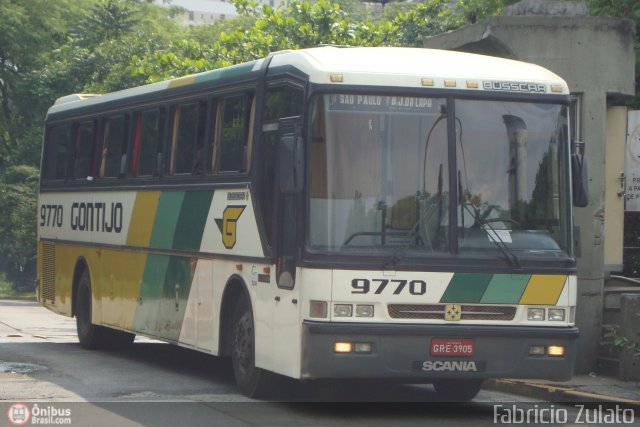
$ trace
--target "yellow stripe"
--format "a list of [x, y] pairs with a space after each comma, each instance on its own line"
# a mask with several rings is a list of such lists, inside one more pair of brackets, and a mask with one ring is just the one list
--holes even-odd
[[148, 247], [150, 243], [154, 221], [161, 193], [157, 191], [139, 192], [137, 193], [129, 227], [127, 239], [127, 245], [134, 246]]
[[518, 304], [529, 304], [552, 305], [556, 305], [559, 297], [564, 287], [567, 280], [567, 276], [561, 275], [533, 275], [530, 280]]
[[94, 305], [99, 308], [93, 311], [93, 321], [98, 324], [105, 324], [121, 327], [132, 330], [133, 328], [143, 275], [148, 255], [142, 252], [122, 251], [98, 248], [85, 245], [63, 244], [56, 244], [56, 291], [57, 307], [51, 308], [57, 312], [63, 314], [71, 315], [72, 287], [74, 268], [79, 258], [84, 258], [89, 268]]
[[193, 83], [196, 77], [195, 75], [189, 75], [183, 77], [171, 80], [168, 84], [168, 88], [172, 88], [189, 85]]
[[94, 269], [93, 286], [97, 291], [99, 288], [102, 297], [101, 302], [102, 322], [132, 330], [134, 325], [135, 313], [138, 306], [138, 299], [147, 257], [147, 253], [106, 250], [101, 251], [100, 257], [92, 262]]

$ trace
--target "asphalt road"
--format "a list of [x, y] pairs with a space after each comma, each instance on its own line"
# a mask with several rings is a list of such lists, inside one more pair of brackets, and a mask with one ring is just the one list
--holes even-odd
[[[317, 382], [293, 386], [289, 394], [273, 401], [259, 402], [240, 395], [235, 388], [231, 366], [228, 360], [213, 357], [138, 336], [130, 349], [118, 351], [84, 351], [76, 341], [75, 320], [54, 314], [32, 302], [1, 300], [0, 305], [0, 426], [8, 425], [9, 412], [20, 415], [21, 408], [11, 408], [14, 403], [24, 402], [31, 412], [31, 426], [38, 417], [40, 422], [69, 422], [73, 425], [108, 426], [148, 425], [153, 426], [200, 425], [261, 426], [302, 425], [325, 426], [364, 425], [368, 426], [411, 425], [429, 424], [439, 426], [471, 424], [475, 426], [494, 425], [498, 407], [502, 414], [517, 414], [517, 409], [509, 413], [509, 408], [540, 410], [550, 405], [513, 395], [483, 390], [472, 403], [454, 404], [439, 403], [430, 385], [393, 385], [374, 383]], [[576, 408], [569, 408], [568, 421], [575, 420]], [[558, 411], [561, 405], [551, 409]]]

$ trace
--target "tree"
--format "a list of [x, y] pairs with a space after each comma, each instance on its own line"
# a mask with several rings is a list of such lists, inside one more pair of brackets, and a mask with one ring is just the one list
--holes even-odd
[[167, 11], [146, 1], [128, 0], [101, 0], [90, 3], [88, 9], [84, 0], [61, 0], [54, 2], [43, 0], [0, 0], [0, 103], [2, 107], [0, 113], [0, 208], [3, 214], [0, 220], [0, 269], [18, 285], [34, 269], [36, 246], [36, 216], [38, 172], [45, 114], [56, 98], [71, 93], [91, 91], [105, 92], [142, 84], [144, 80], [127, 72], [131, 56], [167, 46], [169, 38], [182, 35], [181, 29], [176, 22], [169, 19]]
[[35, 243], [36, 225], [37, 191], [39, 172], [36, 167], [24, 166], [12, 166], [6, 169], [0, 177], [0, 209], [3, 213], [0, 217], [0, 270], [4, 271], [13, 282], [15, 288], [26, 285], [23, 281], [35, 278]]
[[16, 141], [14, 137], [20, 134], [24, 122], [19, 118], [14, 122], [16, 116], [20, 117], [22, 110], [16, 105], [16, 101], [22, 99], [19, 89], [21, 78], [47, 61], [49, 52], [63, 42], [66, 25], [66, 17], [73, 16], [78, 0], [63, 0], [52, 2], [45, 0], [0, 0], [0, 70], [0, 167], [8, 161]]
[[[323, 44], [358, 46], [421, 46], [423, 37], [455, 28], [459, 23], [454, 11], [449, 8], [447, 0], [430, 0], [424, 3], [415, 3], [387, 18], [374, 19], [347, 0], [336, 3], [326, 0], [314, 2], [303, 0], [293, 0], [284, 7], [276, 9], [267, 5], [259, 6], [249, 0], [232, 0], [240, 14], [240, 18], [217, 26], [209, 26], [194, 30], [190, 34], [197, 34], [192, 38], [173, 41], [166, 51], [148, 51], [145, 55], [133, 57], [131, 69], [132, 74], [145, 76], [148, 82], [153, 82], [257, 59], [279, 50], [313, 47]], [[351, 15], [341, 8], [341, 3], [354, 10], [359, 10], [358, 15]]]

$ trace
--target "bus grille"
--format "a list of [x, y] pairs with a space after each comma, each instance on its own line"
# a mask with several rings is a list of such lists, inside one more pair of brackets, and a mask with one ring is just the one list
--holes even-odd
[[43, 268], [42, 277], [41, 296], [42, 300], [55, 305], [56, 294], [55, 281], [55, 245], [53, 244], [43, 243], [42, 264]]
[[[402, 319], [417, 319], [444, 320], [445, 316], [445, 304], [424, 305], [412, 304], [391, 304], [387, 307], [391, 318]], [[514, 319], [516, 311], [516, 307], [508, 306], [467, 305], [461, 305], [461, 320], [478, 320], [501, 321], [509, 321]]]

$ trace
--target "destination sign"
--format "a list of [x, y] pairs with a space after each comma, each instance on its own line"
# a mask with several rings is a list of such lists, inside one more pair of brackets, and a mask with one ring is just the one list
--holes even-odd
[[351, 94], [337, 94], [329, 96], [329, 111], [336, 111], [380, 112], [408, 112], [426, 114], [439, 114], [441, 105], [445, 100], [420, 97], [400, 96], [365, 95]]

